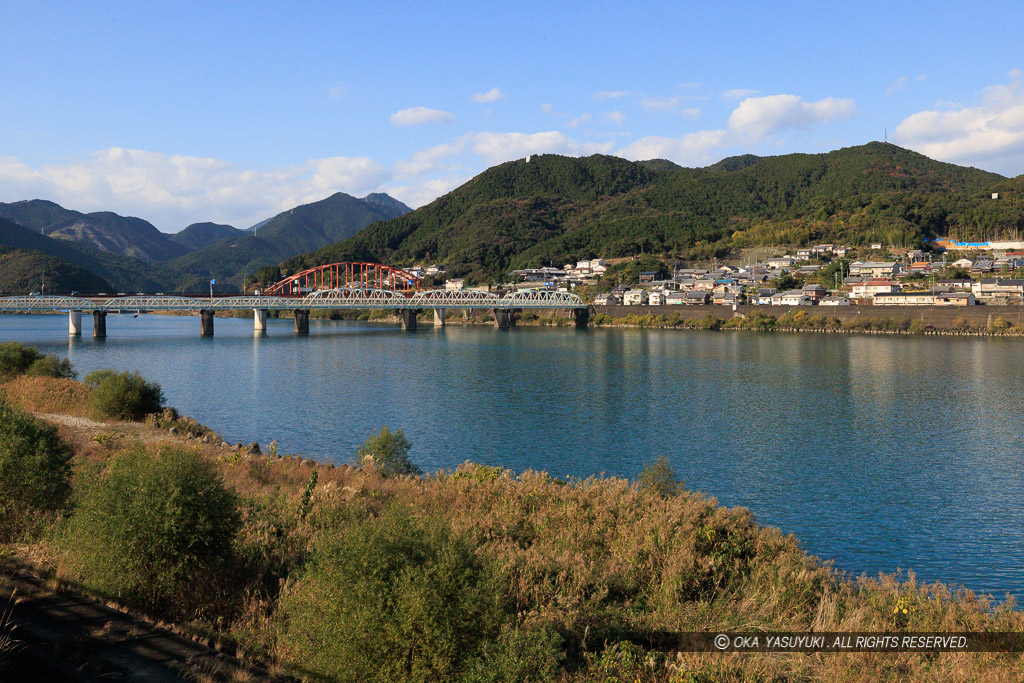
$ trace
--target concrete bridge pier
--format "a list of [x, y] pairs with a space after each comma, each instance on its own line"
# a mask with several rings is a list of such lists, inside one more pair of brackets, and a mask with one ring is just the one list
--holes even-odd
[[82, 332], [81, 323], [81, 311], [69, 311], [69, 336], [81, 336]]
[[400, 309], [399, 313], [400, 313], [402, 324], [402, 330], [411, 332], [417, 330], [417, 317], [418, 309]]
[[572, 313], [575, 323], [575, 327], [578, 329], [585, 329], [587, 326], [589, 321], [590, 315], [589, 309], [585, 308], [572, 309]]
[[446, 309], [442, 308], [433, 310], [434, 316], [434, 327], [444, 327], [445, 323]]
[[94, 322], [93, 327], [93, 338], [106, 338], [106, 321], [107, 311], [93, 311]]
[[294, 332], [297, 334], [309, 334], [309, 309], [298, 309], [294, 311]]
[[496, 327], [499, 329], [508, 329], [514, 325], [513, 310], [509, 309], [500, 309], [496, 308], [492, 310], [495, 319]]
[[253, 309], [254, 319], [254, 334], [265, 334], [266, 332], [267, 309]]
[[201, 323], [201, 336], [214, 336], [214, 317], [215, 311], [208, 309], [200, 309]]

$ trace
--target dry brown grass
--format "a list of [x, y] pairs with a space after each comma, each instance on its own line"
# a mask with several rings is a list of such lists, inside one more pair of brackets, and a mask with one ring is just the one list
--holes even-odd
[[30, 376], [19, 376], [4, 383], [0, 389], [10, 403], [26, 411], [44, 413], [56, 413], [83, 417], [90, 415], [86, 405], [92, 391], [83, 383], [68, 379]]
[[[259, 572], [234, 623], [223, 626], [247, 657], [276, 668], [293, 664], [278, 644], [282, 624], [275, 610], [279, 593], [298, 575], [318, 538], [342, 534], [347, 520], [377, 514], [395, 503], [447, 524], [499, 567], [523, 625], [552, 625], [562, 635], [567, 653], [565, 678], [579, 680], [736, 681], [1024, 681], [1024, 657], [1020, 654], [733, 654], [673, 652], [672, 635], [690, 631], [814, 631], [965, 632], [1024, 631], [1024, 615], [1009, 605], [995, 607], [989, 599], [938, 584], [922, 584], [912, 574], [850, 580], [804, 552], [795, 538], [756, 524], [747, 510], [721, 508], [714, 499], [690, 492], [665, 498], [618, 478], [559, 481], [542, 472], [513, 473], [471, 464], [435, 476], [389, 478], [353, 467], [316, 464], [294, 457], [276, 458], [180, 439], [216, 463], [227, 483], [243, 500], [243, 523], [238, 542]], [[79, 457], [100, 461], [124, 447], [115, 440], [80, 440]], [[303, 491], [315, 470], [318, 476], [309, 515], [301, 515]], [[908, 606], [907, 615], [893, 616], [896, 604]]]

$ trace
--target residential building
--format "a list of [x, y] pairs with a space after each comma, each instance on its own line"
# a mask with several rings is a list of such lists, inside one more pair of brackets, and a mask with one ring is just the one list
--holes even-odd
[[623, 301], [623, 305], [644, 305], [647, 301], [647, 292], [643, 289], [630, 289], [625, 294]]
[[870, 299], [879, 294], [892, 294], [900, 291], [900, 287], [897, 283], [884, 279], [870, 279], [853, 285], [852, 289], [851, 298], [858, 299]]

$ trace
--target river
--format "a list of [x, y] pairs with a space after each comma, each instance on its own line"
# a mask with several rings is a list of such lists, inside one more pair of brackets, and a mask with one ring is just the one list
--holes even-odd
[[1018, 378], [1024, 359], [1024, 341], [1016, 339], [603, 329], [452, 327], [407, 333], [380, 324], [310, 320], [310, 336], [295, 337], [291, 320], [270, 320], [267, 336], [253, 337], [251, 319], [217, 318], [214, 338], [200, 338], [197, 317], [110, 315], [107, 340], [93, 340], [88, 317], [82, 338], [68, 340], [66, 316], [0, 316], [0, 341], [19, 341], [70, 358], [80, 374], [106, 367], [135, 370], [161, 384], [169, 403], [235, 442], [278, 441], [280, 451], [338, 463], [349, 461], [359, 443], [382, 425], [403, 429], [413, 444], [411, 458], [428, 472], [469, 460], [516, 470], [539, 469], [558, 477], [619, 476], [633, 478], [647, 461], [666, 455], [688, 487], [753, 511], [756, 520], [796, 535], [806, 549], [854, 575], [913, 570], [922, 581], [939, 580], [996, 595], [1024, 598], [1024, 388]]

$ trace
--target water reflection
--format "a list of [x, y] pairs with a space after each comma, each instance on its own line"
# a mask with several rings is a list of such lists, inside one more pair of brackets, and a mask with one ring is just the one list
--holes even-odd
[[197, 317], [110, 315], [107, 340], [91, 338], [91, 318], [85, 317], [83, 337], [69, 339], [64, 316], [0, 316], [0, 340], [19, 340], [69, 357], [81, 375], [102, 367], [137, 370], [162, 384], [170, 403], [236, 441], [279, 441], [281, 451], [344, 462], [367, 435], [384, 424], [405, 430], [423, 469], [451, 468], [466, 459], [522, 470], [532, 468], [581, 477], [599, 473], [633, 477], [645, 461], [667, 455], [689, 486], [712, 494], [725, 504], [749, 506], [759, 520], [796, 534], [809, 550], [854, 573], [913, 568], [922, 578], [966, 583], [973, 588], [1024, 597], [1024, 474], [1019, 466], [1024, 440], [1020, 427], [1024, 391], [1014, 379], [1024, 353], [1020, 340], [625, 330], [519, 329], [500, 333], [492, 328], [428, 327], [412, 335], [388, 326], [310, 320], [310, 335], [294, 336], [291, 319], [268, 319], [265, 335], [254, 335], [251, 318], [218, 318], [214, 338], [200, 338]]

